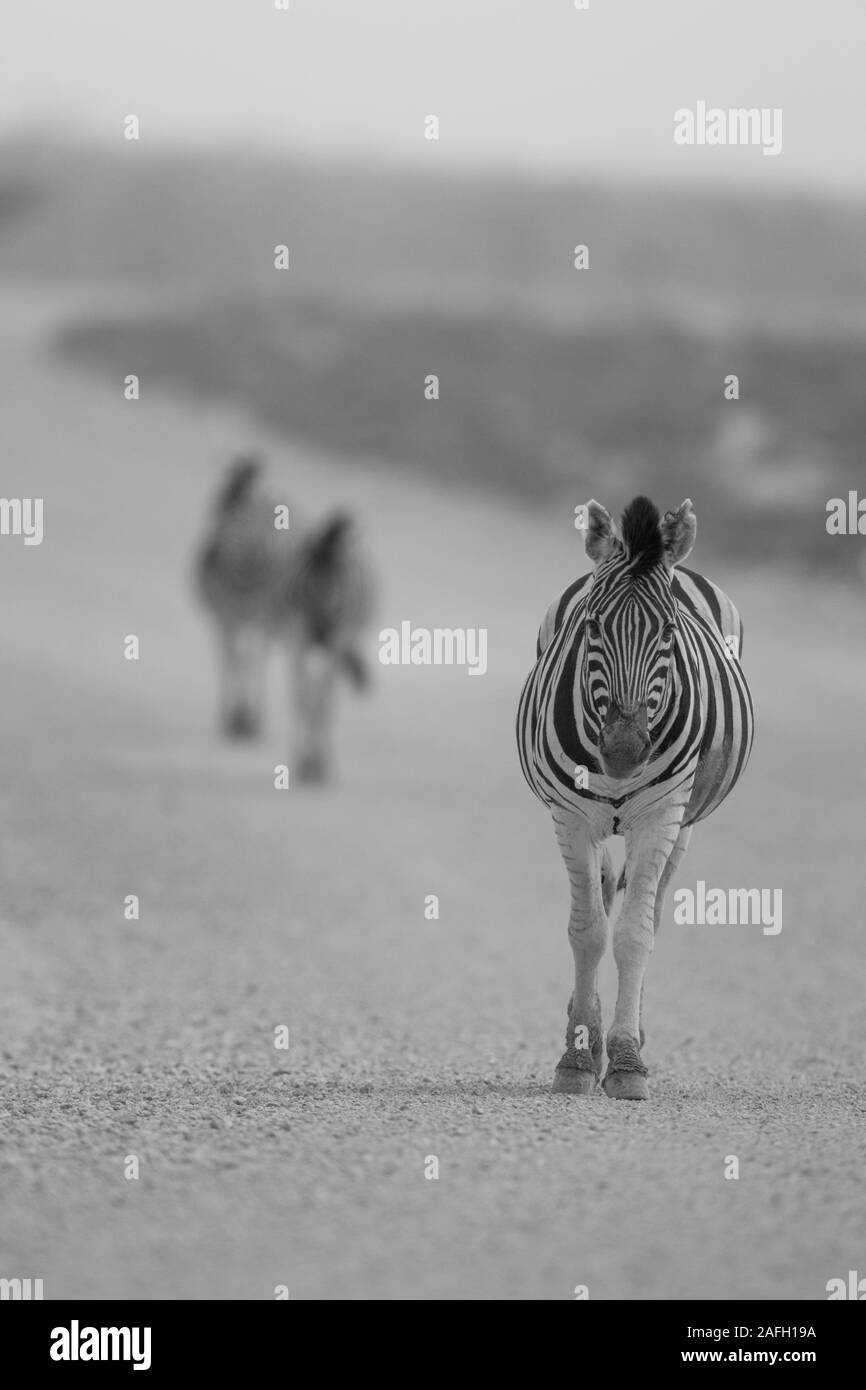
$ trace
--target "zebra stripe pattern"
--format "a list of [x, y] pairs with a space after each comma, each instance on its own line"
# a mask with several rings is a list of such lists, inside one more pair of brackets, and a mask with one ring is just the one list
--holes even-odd
[[[536, 663], [525, 684], [518, 708], [517, 737], [522, 768], [530, 788], [550, 809], [572, 882], [572, 943], [576, 962], [590, 936], [597, 944], [607, 936], [602, 887], [611, 865], [604, 841], [617, 832], [626, 837], [625, 897], [616, 936], [633, 978], [624, 985], [622, 969], [605, 1090], [625, 1098], [643, 1098], [645, 1069], [640, 1059], [640, 1002], [645, 964], [660, 917], [666, 886], [687, 844], [691, 826], [709, 816], [732, 790], [746, 766], [753, 739], [753, 707], [742, 666], [742, 623], [730, 598], [702, 575], [678, 566], [691, 550], [697, 524], [689, 501], [663, 519], [648, 498], [637, 498], [625, 511], [620, 540], [606, 510], [593, 501], [588, 508], [587, 550], [596, 568], [573, 583], [548, 611], [539, 631]], [[587, 1019], [570, 1018], [566, 1054], [558, 1068], [556, 1089], [584, 1091], [600, 1060], [600, 1021], [595, 996], [577, 979], [575, 994]], [[595, 1050], [573, 1048], [574, 1026], [583, 1021], [595, 1038]]]
[[[618, 810], [634, 800], [636, 792], [603, 787], [604, 776], [598, 753], [599, 737], [611, 695], [623, 705], [628, 702], [628, 676], [634, 672], [633, 690], [646, 696], [649, 730], [657, 735], [652, 761], [639, 793], [655, 787], [660, 797], [681, 791], [693, 778], [698, 765], [712, 757], [716, 776], [701, 783], [691, 796], [686, 817], [687, 825], [705, 818], [726, 798], [746, 765], [753, 737], [753, 711], [749, 689], [735, 653], [742, 655], [743, 628], [738, 614], [723, 592], [701, 575], [681, 568], [669, 584], [655, 577], [646, 584], [642, 597], [666, 614], [672, 601], [674, 612], [657, 645], [651, 640], [659, 622], [636, 603], [617, 617], [617, 592], [623, 588], [623, 574], [607, 588], [614, 609], [611, 620], [612, 676], [608, 678], [605, 652], [608, 644], [587, 630], [587, 601], [591, 575], [583, 576], [565, 592], [539, 633], [538, 660], [524, 687], [518, 714], [518, 743], [524, 777], [545, 804], [579, 812], [587, 801], [608, 804]], [[587, 790], [575, 788], [575, 768], [585, 767], [590, 776]], [[622, 652], [634, 651], [633, 665], [626, 671]], [[579, 698], [572, 698], [579, 683]]]

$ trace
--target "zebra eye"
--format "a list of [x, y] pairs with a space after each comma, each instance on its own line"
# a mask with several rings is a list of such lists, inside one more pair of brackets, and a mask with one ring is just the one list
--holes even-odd
[[594, 619], [587, 619], [586, 626], [589, 635], [593, 637], [598, 637], [600, 630], [598, 622]]

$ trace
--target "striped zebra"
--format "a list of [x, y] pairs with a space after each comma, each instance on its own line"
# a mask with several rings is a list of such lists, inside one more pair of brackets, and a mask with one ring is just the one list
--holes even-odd
[[357, 691], [364, 691], [371, 683], [363, 649], [363, 634], [373, 615], [374, 587], [371, 572], [352, 517], [340, 509], [301, 539], [280, 612], [281, 624], [288, 638], [297, 736], [295, 770], [302, 781], [325, 781], [330, 775], [333, 713], [337, 679], [342, 674]]
[[[533, 792], [549, 807], [571, 885], [570, 937], [576, 978], [568, 1009], [566, 1050], [556, 1068], [553, 1090], [583, 1096], [594, 1091], [602, 1066], [602, 1024], [596, 974], [607, 943], [609, 918], [617, 891], [625, 892], [613, 936], [619, 986], [614, 1016], [606, 1038], [607, 1068], [602, 1087], [616, 1099], [647, 1099], [642, 1006], [644, 976], [662, 913], [666, 889], [686, 850], [693, 825], [711, 814], [731, 791], [747, 764], [753, 736], [753, 705], [740, 662], [743, 624], [731, 600], [705, 577], [680, 567], [693, 547], [697, 522], [689, 499], [662, 519], [650, 499], [638, 497], [624, 510], [620, 539], [608, 512], [594, 500], [587, 505], [586, 551], [595, 568], [572, 584], [549, 609], [540, 628], [535, 665], [524, 686], [518, 709], [517, 738], [523, 772]], [[606, 840], [616, 833], [624, 836], [627, 863], [616, 884]]]
[[274, 502], [261, 484], [262, 463], [254, 456], [242, 456], [234, 461], [216, 495], [209, 529], [197, 558], [196, 576], [199, 595], [212, 618], [217, 638], [220, 687], [220, 726], [229, 738], [255, 738], [261, 729], [266, 657], [277, 626], [282, 588], [295, 558], [296, 542], [292, 532], [275, 528]]
[[369, 683], [363, 653], [363, 634], [373, 609], [373, 585], [353, 519], [344, 511], [335, 512], [314, 528], [300, 529], [293, 514], [290, 530], [275, 526], [277, 501], [262, 484], [260, 460], [245, 456], [235, 460], [217, 494], [209, 527], [196, 561], [196, 587], [216, 630], [220, 673], [220, 726], [227, 737], [256, 738], [261, 728], [267, 656], [275, 643], [285, 647], [288, 657], [293, 710], [293, 774], [301, 781], [324, 781], [330, 770], [334, 691], [337, 676], [342, 673], [357, 690]]

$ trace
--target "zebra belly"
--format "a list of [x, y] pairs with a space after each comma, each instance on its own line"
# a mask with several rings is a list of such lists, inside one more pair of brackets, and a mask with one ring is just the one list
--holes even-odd
[[753, 716], [750, 693], [741, 669], [719, 653], [717, 673], [710, 692], [704, 692], [706, 723], [697, 760], [693, 787], [683, 824], [694, 824], [708, 817], [724, 800], [736, 784], [745, 768], [751, 751]]
[[751, 746], [750, 735], [742, 732], [738, 740], [732, 739], [729, 730], [724, 739], [708, 743], [699, 756], [693, 785], [684, 820], [685, 825], [695, 824], [705, 819], [718, 808], [736, 784], [747, 763]]
[[709, 816], [721, 804], [737, 779], [729, 779], [730, 760], [723, 750], [711, 750], [708, 754], [702, 757], [699, 761], [693, 787], [684, 818], [684, 824], [695, 824]]

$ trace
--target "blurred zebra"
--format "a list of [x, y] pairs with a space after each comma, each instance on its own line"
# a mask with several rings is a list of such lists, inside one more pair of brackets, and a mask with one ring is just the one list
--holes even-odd
[[332, 734], [336, 680], [341, 673], [357, 691], [367, 689], [370, 679], [363, 651], [363, 634], [373, 612], [373, 581], [352, 517], [339, 510], [302, 536], [290, 573], [281, 608], [281, 622], [288, 647], [295, 733], [294, 773], [303, 782], [325, 781], [331, 772]]
[[296, 543], [291, 531], [275, 529], [274, 503], [261, 484], [261, 463], [256, 457], [242, 456], [233, 463], [215, 499], [210, 527], [197, 559], [196, 574], [199, 594], [212, 618], [217, 635], [220, 688], [220, 723], [223, 733], [234, 738], [255, 738], [261, 730], [266, 655], [277, 624], [286, 575], [291, 569]]
[[730, 792], [746, 766], [753, 738], [753, 705], [740, 662], [743, 626], [731, 599], [701, 575], [677, 568], [692, 550], [697, 525], [690, 500], [661, 519], [653, 503], [640, 496], [624, 511], [621, 541], [605, 508], [589, 502], [586, 549], [596, 568], [576, 581], [550, 608], [539, 632], [536, 663], [523, 688], [516, 731], [523, 771], [532, 790], [550, 809], [571, 885], [569, 936], [576, 968], [564, 1053], [555, 1072], [554, 1090], [587, 1095], [595, 1088], [601, 1065], [602, 1035], [596, 972], [607, 943], [609, 913], [616, 890], [606, 840], [617, 832], [625, 837], [626, 865], [618, 887], [626, 893], [613, 938], [619, 985], [615, 1014], [606, 1040], [608, 1063], [603, 1089], [615, 1099], [646, 1099], [646, 1068], [641, 1060], [643, 982], [667, 887], [687, 847], [692, 825], [710, 815]]
[[341, 674], [359, 691], [370, 683], [363, 652], [364, 630], [372, 615], [374, 598], [371, 573], [351, 515], [340, 509], [313, 527], [301, 529], [293, 512], [291, 531], [275, 529], [275, 501], [261, 486], [259, 461], [243, 457], [232, 466], [216, 500], [211, 528], [198, 559], [198, 588], [216, 626], [221, 659], [221, 729], [231, 737], [253, 737], [260, 733], [266, 657], [275, 642], [286, 649], [289, 665], [293, 738], [292, 773], [299, 781], [324, 781], [330, 772], [336, 678]]

